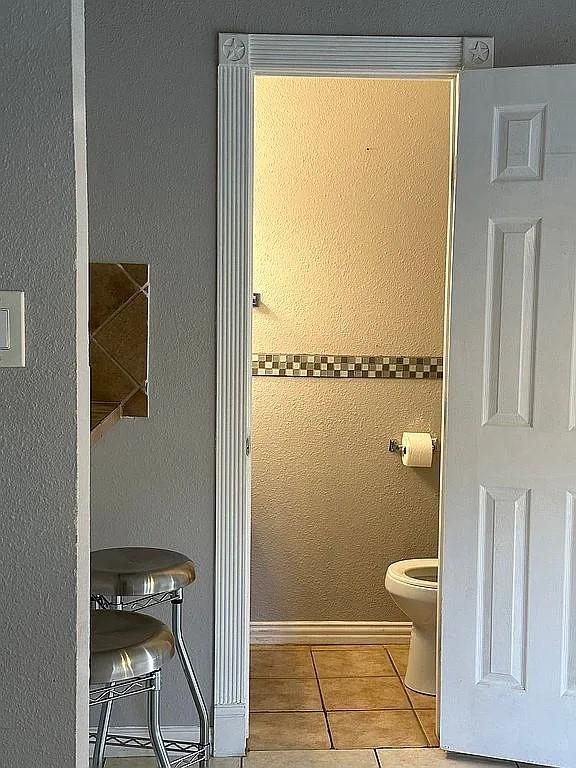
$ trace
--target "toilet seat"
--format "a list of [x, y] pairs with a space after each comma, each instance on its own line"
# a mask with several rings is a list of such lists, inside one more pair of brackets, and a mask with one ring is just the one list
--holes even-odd
[[387, 572], [387, 577], [398, 583], [429, 590], [437, 591], [438, 587], [438, 558], [424, 558], [422, 559], [413, 559], [396, 562], [390, 565]]

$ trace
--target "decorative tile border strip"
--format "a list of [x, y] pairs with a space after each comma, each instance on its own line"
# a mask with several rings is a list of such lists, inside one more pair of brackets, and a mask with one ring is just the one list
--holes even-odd
[[252, 359], [252, 376], [259, 376], [333, 378], [422, 379], [441, 379], [443, 375], [443, 357], [369, 356], [287, 354], [253, 354]]

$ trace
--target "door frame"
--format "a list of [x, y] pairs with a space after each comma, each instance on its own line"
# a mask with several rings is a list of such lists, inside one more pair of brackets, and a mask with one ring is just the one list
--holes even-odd
[[253, 144], [253, 92], [255, 75], [420, 78], [454, 79], [456, 86], [461, 70], [493, 67], [494, 45], [493, 37], [391, 37], [282, 35], [221, 33], [219, 37], [218, 95], [218, 189], [216, 475], [215, 605], [214, 682], [214, 755], [219, 756], [244, 755], [248, 725], [250, 614], [250, 530], [251, 522], [250, 467], [252, 279]]

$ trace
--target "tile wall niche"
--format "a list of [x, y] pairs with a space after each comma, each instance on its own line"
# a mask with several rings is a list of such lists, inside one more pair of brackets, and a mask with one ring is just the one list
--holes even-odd
[[90, 314], [89, 318], [91, 385], [91, 423], [93, 438], [97, 429], [107, 420], [117, 421], [121, 416], [148, 417], [148, 336], [149, 314], [149, 265], [143, 264], [90, 263]]

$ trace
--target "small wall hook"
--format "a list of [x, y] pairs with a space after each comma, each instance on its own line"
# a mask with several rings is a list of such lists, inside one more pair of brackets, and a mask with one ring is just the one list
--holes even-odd
[[252, 295], [252, 306], [255, 307], [259, 307], [261, 303], [261, 293], [255, 292]]

